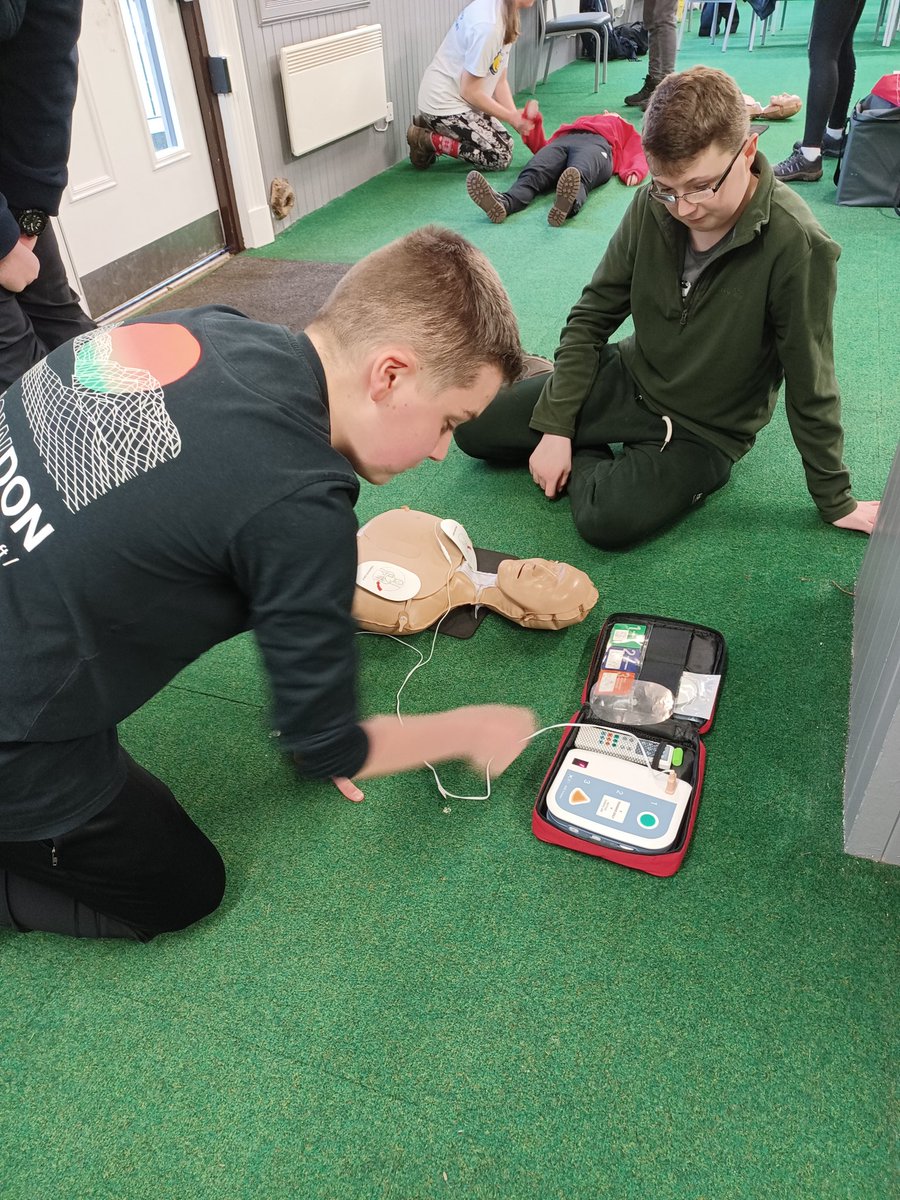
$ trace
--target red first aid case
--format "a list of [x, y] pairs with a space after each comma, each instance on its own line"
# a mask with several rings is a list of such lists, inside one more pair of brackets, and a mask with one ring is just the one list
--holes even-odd
[[681, 867], [694, 829], [704, 775], [706, 752], [702, 737], [711, 727], [721, 691], [727, 657], [724, 637], [714, 629], [671, 618], [635, 613], [615, 613], [604, 622], [594, 650], [579, 709], [565, 731], [537, 797], [532, 818], [533, 833], [541, 840], [599, 857], [658, 876], [671, 876]]

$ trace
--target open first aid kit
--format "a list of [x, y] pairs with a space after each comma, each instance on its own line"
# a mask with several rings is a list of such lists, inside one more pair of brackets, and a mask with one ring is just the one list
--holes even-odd
[[695, 824], [704, 775], [706, 751], [702, 737], [712, 725], [726, 665], [726, 648], [722, 634], [710, 628], [674, 619], [643, 614], [617, 613], [605, 620], [594, 649], [578, 712], [571, 718], [537, 796], [532, 819], [532, 830], [539, 839], [659, 876], [672, 876], [683, 863]]

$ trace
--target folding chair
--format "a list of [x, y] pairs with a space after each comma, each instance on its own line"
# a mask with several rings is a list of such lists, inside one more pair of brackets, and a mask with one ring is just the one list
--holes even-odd
[[875, 36], [875, 41], [878, 40], [882, 22], [886, 24], [882, 42], [883, 47], [890, 47], [900, 24], [900, 0], [882, 0], [876, 25]]
[[[562, 17], [557, 17], [556, 0], [539, 0], [539, 22], [540, 28], [535, 79], [533, 92], [537, 85], [537, 76], [540, 70], [540, 56], [546, 42], [547, 53], [542, 84], [547, 82], [552, 51], [551, 39], [562, 36], [568, 37], [583, 34], [592, 35], [596, 43], [594, 92], [599, 91], [602, 40], [602, 82], [607, 83], [608, 40], [612, 17], [608, 7], [608, 0], [600, 0], [606, 11], [574, 14]], [[552, 14], [548, 17], [548, 5]]]
[[[774, 12], [760, 22], [760, 19], [754, 10], [751, 15], [751, 19], [748, 46], [748, 51], [752, 52], [754, 48], [756, 32], [757, 27], [761, 22], [762, 32], [760, 43], [763, 47], [766, 43], [766, 36], [770, 29], [772, 20], [775, 14]], [[781, 18], [778, 26], [779, 30], [783, 30], [787, 11], [787, 0], [782, 0]]]
[[[689, 32], [691, 28], [692, 10], [696, 8], [702, 9], [704, 0], [684, 0], [677, 36], [677, 47], [680, 49], [686, 27]], [[731, 0], [726, 18], [726, 24], [722, 48], [723, 54], [727, 49], [733, 20], [738, 0]], [[710, 34], [710, 47], [714, 46], [716, 41], [718, 21], [718, 13]], [[717, 7], [723, 7], [728, 0], [719, 0]]]

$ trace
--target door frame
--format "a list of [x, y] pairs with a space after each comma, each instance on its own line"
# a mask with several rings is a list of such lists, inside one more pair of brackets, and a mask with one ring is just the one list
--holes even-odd
[[[236, 0], [175, 0], [181, 18], [204, 134], [225, 245], [213, 258], [273, 243], [275, 234], [250, 100], [236, 7]], [[173, 277], [160, 280], [147, 291], [104, 315], [107, 320], [147, 303], [150, 298], [195, 272], [210, 268], [209, 257]], [[62, 261], [71, 286], [80, 296], [83, 288], [68, 246], [65, 231], [59, 219], [53, 218]], [[232, 89], [229, 94], [216, 94], [212, 89], [207, 59], [211, 55], [226, 58]]]
[[193, 0], [177, 0], [188, 51], [216, 192], [226, 252], [236, 253], [245, 248], [238, 218], [236, 197], [230, 169], [228, 153], [217, 95], [213, 92], [208, 65], [209, 53], [201, 9]]
[[[176, 0], [185, 26], [185, 34], [205, 127], [209, 118], [213, 132], [206, 135], [218, 194], [220, 173], [224, 174], [223, 186], [227, 193], [225, 202], [219, 196], [224, 228], [226, 207], [233, 215], [235, 233], [225, 231], [226, 241], [240, 249], [264, 246], [275, 240], [275, 232], [259, 148], [236, 9], [237, 0]], [[227, 94], [212, 93], [207, 61], [208, 55], [227, 59], [232, 91]]]

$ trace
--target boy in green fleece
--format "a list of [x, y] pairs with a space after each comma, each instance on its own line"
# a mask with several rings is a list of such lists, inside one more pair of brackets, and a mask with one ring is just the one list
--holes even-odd
[[[584, 539], [607, 550], [633, 544], [664, 527], [728, 481], [733, 464], [747, 452], [772, 415], [782, 380], [790, 428], [804, 465], [808, 489], [825, 522], [870, 534], [877, 514], [878, 502], [854, 500], [842, 458], [843, 434], [833, 360], [832, 315], [839, 250], [795, 193], [775, 180], [769, 163], [758, 151], [741, 92], [731, 78], [719, 70], [697, 67], [669, 76], [656, 89], [646, 113], [641, 139], [654, 180], [637, 194], [564, 328], [552, 372], [504, 389], [483, 416], [458, 430], [455, 440], [471, 456], [505, 462], [527, 461], [533, 481], [552, 499], [568, 488], [574, 520]], [[635, 334], [610, 345], [608, 338], [632, 314]]]

